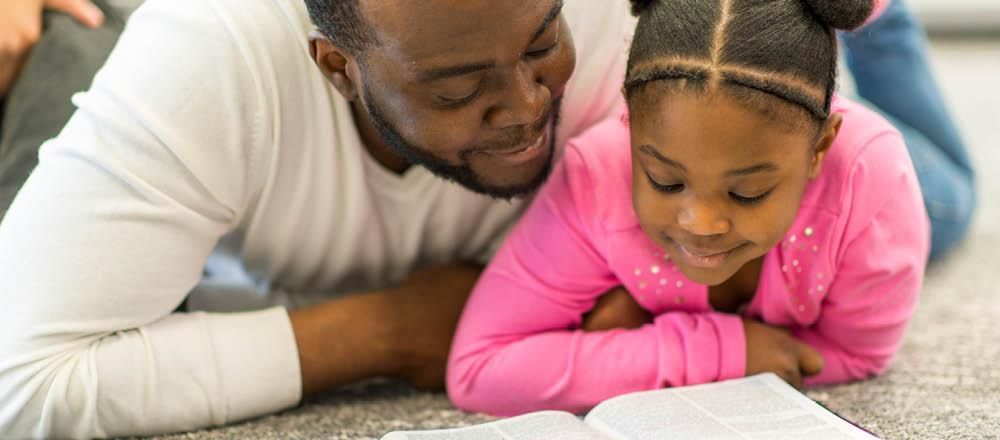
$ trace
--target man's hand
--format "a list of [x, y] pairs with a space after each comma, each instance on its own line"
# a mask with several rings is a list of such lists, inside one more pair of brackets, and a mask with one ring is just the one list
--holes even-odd
[[746, 342], [746, 376], [767, 372], [773, 372], [790, 384], [800, 389], [803, 384], [803, 376], [809, 376], [817, 374], [823, 369], [824, 361], [820, 354], [812, 347], [794, 338], [787, 330], [765, 324], [749, 319], [743, 319]]
[[481, 271], [480, 266], [457, 263], [416, 271], [397, 288], [349, 296], [312, 307], [291, 311], [289, 315], [299, 354], [303, 393], [310, 394], [371, 377], [387, 376], [400, 378], [421, 389], [443, 389], [450, 345], [463, 307]]
[[584, 315], [582, 329], [589, 332], [609, 330], [618, 328], [627, 329], [634, 329], [653, 322], [653, 317], [651, 313], [640, 306], [624, 287], [617, 287], [605, 293], [598, 300], [593, 310]]
[[104, 16], [100, 9], [87, 0], [0, 0], [0, 96], [6, 95], [15, 81], [31, 49], [41, 36], [42, 26], [42, 13], [44, 9], [54, 9], [65, 13], [75, 18], [83, 24], [92, 28], [100, 26], [103, 22]]
[[390, 318], [395, 336], [393, 375], [406, 381], [417, 388], [428, 390], [439, 390], [444, 388], [446, 367], [451, 343], [463, 308], [481, 272], [481, 268], [471, 264], [454, 264], [415, 272], [398, 288], [388, 291], [387, 295], [391, 303]]

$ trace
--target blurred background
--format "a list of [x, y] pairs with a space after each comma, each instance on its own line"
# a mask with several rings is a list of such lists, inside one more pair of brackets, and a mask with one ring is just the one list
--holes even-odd
[[1000, 143], [1000, 0], [906, 0], [926, 27], [930, 43], [930, 61], [945, 98], [965, 140], [977, 171], [980, 205], [973, 223], [972, 242], [995, 242], [1000, 239], [1000, 203], [994, 195], [1000, 188], [1000, 179], [994, 169], [1000, 165], [1000, 153], [996, 150]]
[[995, 38], [1000, 38], [1000, 1], [996, 0], [911, 0], [911, 4], [933, 34], [992, 34]]
[[[1000, 242], [1000, 199], [995, 196], [1000, 189], [1000, 175], [995, 171], [1000, 165], [1000, 65], [1000, 0], [906, 0], [926, 27], [930, 42], [929, 55], [931, 66], [952, 115], [964, 139], [977, 172], [978, 199], [979, 205], [974, 216], [968, 239], [957, 250], [955, 254], [931, 270], [931, 286], [935, 285], [934, 275], [957, 282], [947, 290], [971, 288], [962, 277], [974, 272], [988, 272], [986, 279], [997, 280], [997, 275], [990, 265], [995, 264], [996, 247]], [[995, 292], [995, 287], [987, 287], [993, 281], [973, 287]], [[1000, 308], [988, 306], [992, 313], [1000, 314]], [[984, 273], [975, 277], [983, 281]], [[940, 288], [949, 283], [942, 282]]]

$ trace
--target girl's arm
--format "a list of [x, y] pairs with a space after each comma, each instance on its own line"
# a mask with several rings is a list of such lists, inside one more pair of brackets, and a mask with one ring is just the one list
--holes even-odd
[[907, 159], [899, 135], [881, 136], [868, 150], [873, 151], [867, 165], [862, 165], [855, 175], [855, 190], [867, 188], [886, 188], [885, 197], [875, 203], [879, 205], [869, 210], [862, 207], [854, 211], [871, 211], [871, 215], [858, 215], [849, 220], [848, 231], [858, 231], [846, 237], [846, 245], [838, 258], [839, 264], [838, 274], [829, 287], [830, 294], [824, 301], [819, 321], [812, 328], [795, 330], [795, 336], [819, 350], [826, 364], [820, 374], [807, 379], [806, 384], [834, 383], [866, 378], [884, 372], [893, 356], [900, 347], [905, 330], [915, 308], [922, 281], [929, 248], [929, 227], [917, 180]]
[[[468, 302], [458, 329], [449, 362], [447, 378], [449, 396], [462, 409], [507, 416], [542, 409], [582, 411], [607, 398], [627, 392], [698, 383], [743, 376], [745, 365], [745, 345], [741, 318], [719, 313], [668, 313], [657, 317], [653, 323], [637, 329], [585, 332], [579, 329], [584, 313], [591, 309], [600, 295], [619, 283], [607, 263], [598, 197], [606, 204], [610, 198], [625, 208], [630, 206], [627, 190], [622, 195], [622, 185], [607, 189], [590, 177], [617, 173], [590, 174], [580, 151], [571, 147], [547, 184], [482, 277]], [[609, 142], [627, 143], [627, 132]], [[594, 136], [586, 136], [585, 141], [595, 141]], [[621, 131], [605, 126], [604, 131]], [[614, 161], [600, 166], [615, 166]]]

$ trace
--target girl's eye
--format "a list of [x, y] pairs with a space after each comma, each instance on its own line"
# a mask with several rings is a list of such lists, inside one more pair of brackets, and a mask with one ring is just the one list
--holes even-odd
[[756, 196], [743, 196], [733, 192], [729, 193], [730, 197], [736, 202], [743, 205], [753, 205], [762, 202], [773, 190], [768, 191]]
[[656, 190], [660, 192], [669, 194], [681, 192], [684, 188], [684, 184], [672, 184], [668, 185], [662, 184], [658, 182], [651, 176], [647, 173], [647, 177], [650, 183], [654, 188]]

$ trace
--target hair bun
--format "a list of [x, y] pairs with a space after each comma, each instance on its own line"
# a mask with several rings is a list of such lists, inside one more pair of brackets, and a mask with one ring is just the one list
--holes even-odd
[[651, 5], [658, 0], [630, 0], [631, 2], [633, 15], [638, 16], [647, 10]]
[[[853, 30], [863, 25], [873, 12], [875, 7], [875, 0], [804, 0], [812, 12], [822, 23], [835, 29], [844, 30]], [[644, 3], [633, 1], [633, 8], [636, 3]]]

